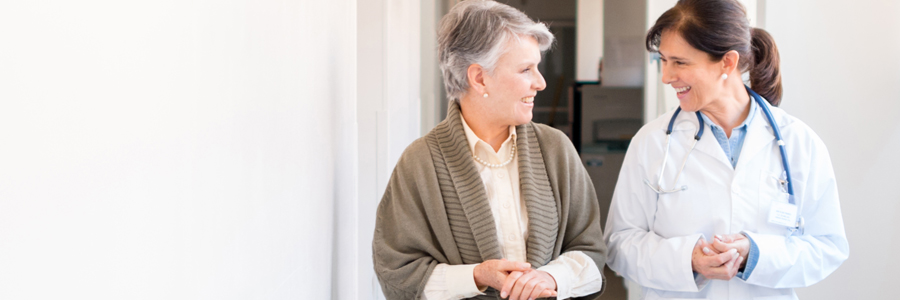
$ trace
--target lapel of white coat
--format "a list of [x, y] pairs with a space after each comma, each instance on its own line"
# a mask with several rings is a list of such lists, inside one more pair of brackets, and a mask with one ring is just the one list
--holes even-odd
[[741, 152], [736, 168], [737, 169], [741, 168], [750, 161], [760, 151], [765, 148], [774, 146], [775, 137], [768, 120], [764, 112], [762, 107], [758, 107], [756, 114], [748, 126]]
[[[704, 123], [704, 132], [699, 141], [697, 142], [696, 149], [700, 152], [711, 157], [718, 162], [727, 165], [731, 170], [731, 164], [728, 157], [726, 157], [725, 153], [712, 131], [709, 124]], [[694, 119], [694, 123], [698, 123], [696, 113], [691, 113], [692, 118]]]

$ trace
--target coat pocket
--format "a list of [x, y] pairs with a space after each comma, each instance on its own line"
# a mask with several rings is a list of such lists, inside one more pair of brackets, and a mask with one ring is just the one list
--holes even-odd
[[769, 223], [768, 220], [772, 204], [778, 202], [785, 203], [789, 203], [789, 195], [783, 185], [782, 172], [769, 172], [763, 171], [760, 175], [759, 182], [758, 205], [758, 224], [761, 232], [768, 233], [783, 233], [785, 227], [780, 225]]

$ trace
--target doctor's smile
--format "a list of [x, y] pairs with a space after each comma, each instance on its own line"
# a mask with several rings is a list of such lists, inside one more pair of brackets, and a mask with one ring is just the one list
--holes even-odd
[[677, 96], [679, 99], [683, 99], [688, 92], [690, 91], [690, 87], [688, 85], [687, 87], [675, 88], [677, 95]]

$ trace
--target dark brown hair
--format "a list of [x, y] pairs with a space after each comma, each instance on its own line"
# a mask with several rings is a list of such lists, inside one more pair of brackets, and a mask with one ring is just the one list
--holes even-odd
[[655, 24], [648, 32], [646, 39], [646, 48], [652, 52], [658, 52], [662, 33], [668, 30], [679, 33], [691, 46], [706, 53], [715, 61], [721, 60], [727, 52], [733, 50], [739, 53], [740, 59], [738, 66], [743, 73], [749, 71], [751, 88], [775, 106], [779, 105], [783, 93], [780, 69], [780, 58], [773, 37], [763, 29], [751, 28], [744, 7], [736, 0], [679, 0], [676, 5], [659, 17]]

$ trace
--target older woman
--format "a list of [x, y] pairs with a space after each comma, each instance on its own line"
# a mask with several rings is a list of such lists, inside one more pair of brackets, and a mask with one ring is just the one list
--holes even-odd
[[[645, 125], [632, 140], [626, 155], [614, 194], [607, 224], [606, 239], [610, 247], [609, 267], [641, 285], [646, 299], [797, 299], [793, 288], [809, 286], [822, 280], [837, 269], [848, 256], [849, 248], [842, 221], [835, 176], [825, 144], [807, 125], [777, 107], [783, 96], [778, 54], [773, 37], [763, 30], [750, 27], [744, 8], [737, 0], [682, 0], [658, 19], [647, 35], [647, 49], [658, 52], [661, 59], [662, 81], [675, 88], [681, 106]], [[741, 74], [748, 71], [750, 86], [745, 86]]]
[[551, 44], [554, 38], [544, 24], [534, 22], [518, 10], [497, 2], [472, 0], [459, 3], [442, 19], [439, 31], [439, 57], [447, 91], [451, 100], [447, 118], [426, 135], [411, 144], [399, 160], [378, 209], [373, 246], [375, 271], [388, 299], [455, 299], [471, 297], [481, 299], [532, 299], [544, 297], [598, 297], [604, 285], [601, 268], [605, 263], [606, 248], [603, 244], [598, 204], [593, 186], [570, 141], [561, 131], [531, 122], [534, 96], [547, 85], [537, 69], [542, 54]]

